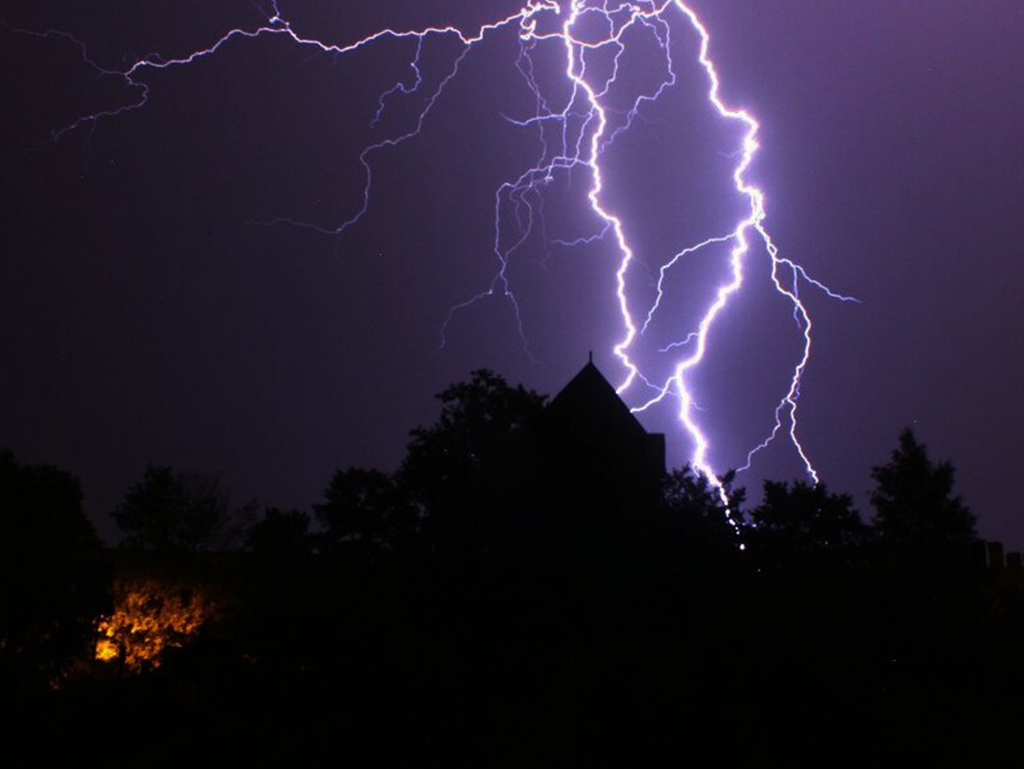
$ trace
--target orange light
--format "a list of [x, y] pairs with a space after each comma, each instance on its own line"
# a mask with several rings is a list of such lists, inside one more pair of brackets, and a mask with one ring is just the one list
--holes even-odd
[[159, 667], [166, 648], [183, 646], [213, 614], [214, 605], [200, 590], [148, 581], [118, 582], [114, 586], [115, 606], [113, 614], [100, 620], [97, 628], [99, 636], [95, 649], [95, 659], [107, 662], [122, 660], [127, 670], [138, 672]]

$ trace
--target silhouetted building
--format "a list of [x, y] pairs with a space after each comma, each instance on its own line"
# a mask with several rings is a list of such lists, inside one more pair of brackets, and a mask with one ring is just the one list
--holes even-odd
[[[583, 500], [594, 513], [600, 512], [612, 520], [624, 515], [634, 519], [657, 504], [665, 471], [665, 435], [647, 432], [591, 360], [552, 400], [546, 410], [546, 432], [549, 466], [565, 485], [565, 492]], [[601, 522], [591, 517], [593, 523]]]

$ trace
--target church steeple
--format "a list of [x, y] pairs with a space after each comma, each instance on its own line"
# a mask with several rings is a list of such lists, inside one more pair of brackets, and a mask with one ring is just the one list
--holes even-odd
[[603, 454], [614, 464], [627, 466], [635, 462], [654, 468], [656, 473], [663, 473], [665, 468], [665, 451], [664, 436], [660, 434], [649, 434], [593, 362], [592, 350], [588, 355], [588, 362], [552, 400], [547, 408], [548, 422], [566, 440], [576, 445], [575, 451], [587, 454]]
[[623, 515], [633, 514], [637, 509], [655, 509], [666, 467], [664, 435], [647, 432], [594, 363], [591, 352], [584, 366], [547, 406], [544, 420], [547, 452], [555, 476], [574, 494], [583, 493], [595, 509], [614, 510]]

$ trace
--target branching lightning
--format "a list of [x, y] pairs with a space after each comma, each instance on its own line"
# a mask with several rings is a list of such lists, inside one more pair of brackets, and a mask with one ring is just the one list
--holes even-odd
[[[13, 33], [65, 40], [78, 48], [83, 61], [101, 77], [121, 79], [132, 99], [119, 106], [80, 117], [52, 133], [53, 140], [145, 106], [154, 93], [142, 77], [146, 71], [184, 67], [217, 54], [227, 43], [276, 36], [323, 54], [343, 56], [385, 39], [411, 41], [410, 76], [382, 92], [369, 126], [377, 131], [392, 99], [418, 93], [424, 101], [410, 129], [367, 145], [358, 158], [364, 172], [361, 205], [332, 226], [280, 217], [263, 224], [308, 228], [332, 236], [341, 236], [360, 222], [372, 204], [374, 156], [420, 135], [427, 120], [441, 107], [447, 86], [456, 78], [469, 54], [499, 31], [516, 30], [520, 51], [514, 65], [533, 98], [532, 115], [503, 117], [517, 127], [537, 131], [539, 151], [533, 164], [495, 189], [493, 253], [497, 268], [487, 287], [451, 308], [439, 331], [443, 348], [448, 327], [462, 311], [493, 296], [509, 302], [525, 351], [533, 360], [520, 309], [508, 274], [509, 263], [539, 229], [546, 242], [572, 248], [611, 238], [618, 253], [614, 302], [621, 318], [622, 336], [611, 350], [625, 371], [617, 391], [624, 396], [639, 386], [648, 388], [652, 396], [632, 410], [639, 413], [670, 398], [676, 401], [679, 421], [693, 443], [692, 465], [710, 481], [728, 507], [727, 493], [709, 458], [710, 442], [689, 383], [690, 375], [706, 358], [715, 326], [744, 284], [744, 271], [753, 240], [760, 240], [769, 258], [774, 289], [789, 305], [803, 345], [790, 382], [774, 413], [774, 425], [764, 441], [749, 451], [744, 469], [781, 433], [787, 434], [811, 479], [817, 483], [818, 475], [798, 437], [798, 405], [803, 377], [811, 357], [813, 323], [799, 293], [802, 286], [811, 287], [838, 301], [858, 301], [830, 290], [796, 263], [781, 256], [766, 227], [766, 194], [746, 178], [758, 151], [760, 124], [750, 112], [730, 106], [722, 95], [719, 74], [711, 55], [711, 35], [697, 13], [682, 0], [528, 0], [514, 13], [471, 30], [440, 26], [413, 30], [383, 29], [356, 41], [338, 44], [298, 34], [276, 0], [271, 0], [264, 18], [250, 27], [230, 29], [207, 46], [176, 59], [149, 54], [119, 69], [102, 66], [91, 58], [85, 44], [66, 32], [8, 29]], [[635, 122], [644, 106], [655, 103], [676, 84], [673, 30], [687, 27], [699, 43], [695, 59], [706, 77], [708, 105], [718, 117], [742, 128], [743, 136], [731, 177], [737, 195], [747, 203], [747, 212], [729, 233], [712, 236], [683, 247], [659, 269], [655, 300], [636, 322], [629, 291], [636, 254], [628, 239], [629, 224], [604, 201], [606, 180], [601, 157]], [[728, 279], [715, 288], [695, 327], [683, 331], [679, 340], [659, 349], [662, 354], [680, 355], [669, 378], [659, 384], [649, 381], [631, 351], [667, 301], [666, 277], [679, 264], [707, 247], [729, 245]], [[546, 239], [543, 190], [557, 178], [570, 178], [580, 172], [588, 179], [586, 198], [597, 223], [593, 234], [573, 239]], [[640, 33], [663, 59], [664, 77], [657, 87], [635, 95], [629, 109], [613, 109], [608, 94], [618, 81], [620, 59]], [[534, 53], [557, 45], [564, 55], [567, 97], [555, 98], [537, 77]], [[443, 38], [462, 47], [443, 75], [429, 84], [420, 67], [424, 47]], [[612, 63], [603, 70], [592, 63], [597, 55]]]

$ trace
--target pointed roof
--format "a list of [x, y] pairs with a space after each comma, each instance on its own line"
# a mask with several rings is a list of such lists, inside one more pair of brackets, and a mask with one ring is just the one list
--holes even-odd
[[647, 435], [646, 431], [619, 396], [614, 388], [593, 363], [592, 358], [554, 398], [548, 407], [548, 414], [556, 421], [589, 432], [586, 428], [597, 429], [624, 437], [641, 437]]

